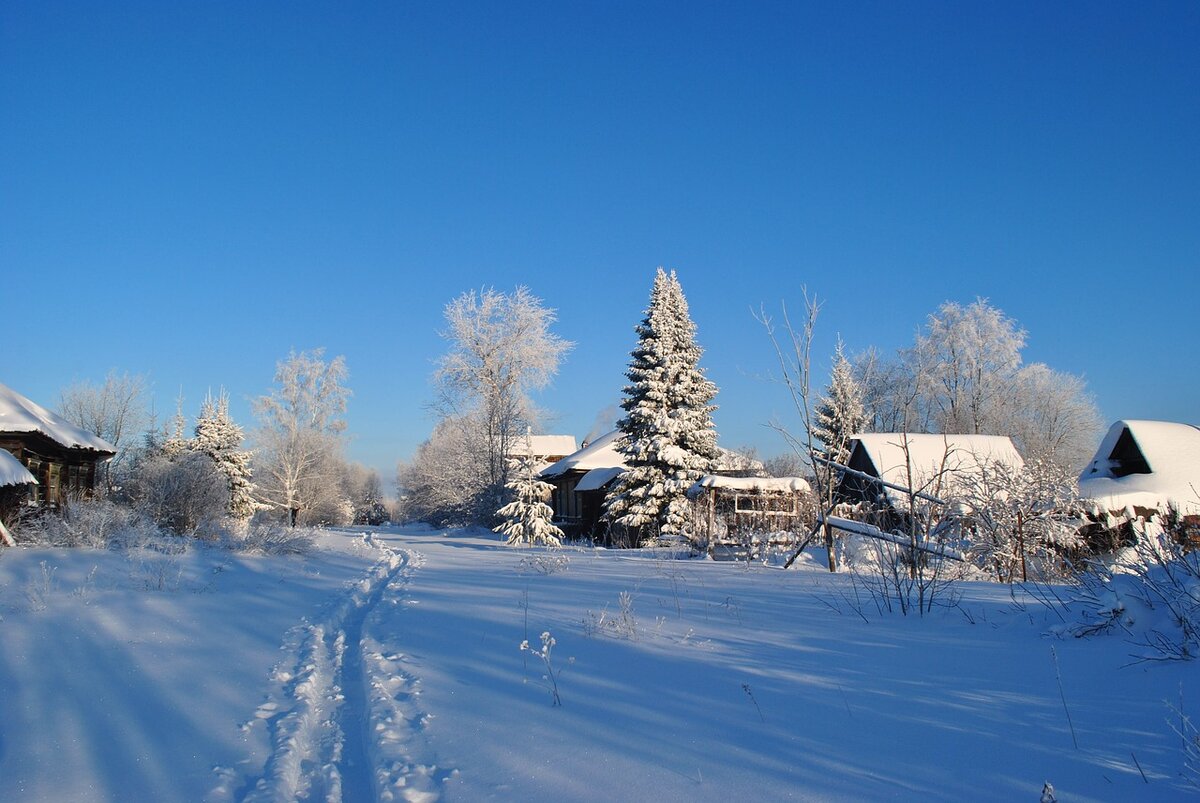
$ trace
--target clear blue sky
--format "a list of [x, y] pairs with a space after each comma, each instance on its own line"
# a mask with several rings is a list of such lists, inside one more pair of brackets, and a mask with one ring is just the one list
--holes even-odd
[[275, 362], [294, 347], [345, 355], [351, 371], [350, 455], [388, 473], [429, 433], [429, 383], [444, 303], [467, 288], [527, 286], [560, 314], [556, 332], [578, 344], [541, 403], [560, 415], [552, 430], [584, 436], [600, 410], [618, 401], [629, 352], [656, 266], [676, 268], [688, 296], [710, 376], [721, 389], [717, 422], [724, 445], [783, 451], [764, 423], [791, 415], [784, 391], [761, 378], [773, 369], [771, 348], [749, 309], [799, 300], [804, 284], [825, 301], [816, 349], [824, 371], [838, 332], [852, 349], [901, 347], [939, 302], [987, 297], [1029, 330], [1027, 359], [1086, 376], [1106, 418], [1149, 417], [1200, 423], [1197, 318], [1200, 284], [1200, 4], [1188, 3], [314, 3], [225, 2], [69, 3], [6, 1], [0, 9], [0, 381], [48, 405], [64, 385], [118, 369], [149, 374], [162, 414], [182, 387], [191, 415], [208, 387], [227, 387], [241, 422], [250, 426], [248, 399], [269, 389]]

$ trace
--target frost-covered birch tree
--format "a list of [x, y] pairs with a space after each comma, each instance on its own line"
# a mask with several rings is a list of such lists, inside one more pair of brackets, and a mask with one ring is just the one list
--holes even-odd
[[684, 533], [691, 509], [685, 492], [695, 481], [708, 472], [719, 455], [712, 416], [717, 389], [699, 365], [702, 350], [695, 340], [696, 328], [676, 274], [658, 268], [645, 316], [636, 329], [639, 339], [626, 374], [629, 381], [621, 405], [626, 414], [616, 424], [622, 435], [620, 447], [630, 466], [606, 497], [604, 518], [610, 525], [633, 535]]
[[443, 419], [474, 430], [458, 440], [471, 445], [475, 451], [460, 455], [460, 460], [477, 462], [483, 466], [484, 487], [469, 489], [478, 496], [477, 512], [489, 518], [501, 504], [508, 479], [510, 447], [537, 417], [530, 393], [545, 387], [557, 371], [559, 363], [573, 345], [549, 331], [557, 316], [524, 286], [509, 294], [490, 289], [466, 292], [449, 303], [444, 311], [447, 327], [441, 334], [449, 343], [449, 351], [440, 359], [435, 378], [439, 393], [437, 407]]
[[339, 355], [326, 363], [323, 348], [312, 352], [290, 353], [288, 359], [278, 362], [275, 375], [276, 389], [256, 400], [254, 407], [260, 425], [255, 435], [256, 451], [256, 469], [262, 501], [286, 513], [290, 524], [296, 526], [303, 510], [314, 507], [330, 493], [339, 493], [342, 468], [341, 437], [345, 424], [343, 417], [350, 391], [345, 385], [348, 374], [344, 358]]
[[86, 381], [78, 382], [61, 391], [58, 412], [68, 421], [102, 438], [116, 448], [116, 456], [105, 465], [105, 473], [110, 487], [114, 473], [119, 476], [127, 460], [131, 444], [131, 435], [139, 430], [149, 419], [146, 400], [148, 385], [146, 378], [140, 374], [118, 373], [114, 370], [109, 372], [101, 384]]
[[899, 351], [894, 359], [886, 359], [871, 349], [856, 359], [855, 376], [863, 388], [869, 428], [878, 431], [1011, 435], [1026, 459], [1047, 459], [1067, 469], [1078, 469], [1093, 449], [1101, 424], [1099, 412], [1081, 377], [1055, 371], [1040, 363], [1024, 364], [1021, 356], [1028, 334], [1011, 318], [982, 298], [966, 306], [948, 301], [929, 317], [912, 347]]

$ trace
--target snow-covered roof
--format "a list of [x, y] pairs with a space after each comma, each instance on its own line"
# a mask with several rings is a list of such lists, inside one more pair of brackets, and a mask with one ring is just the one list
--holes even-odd
[[765, 466], [761, 461], [736, 451], [718, 447], [719, 453], [715, 469], [721, 471], [763, 472]]
[[113, 454], [117, 449], [98, 436], [72, 424], [56, 414], [40, 406], [4, 385], [0, 383], [0, 432], [24, 433], [29, 432], [39, 432], [67, 448], [80, 448]]
[[624, 467], [619, 466], [615, 467], [597, 468], [590, 470], [582, 476], [574, 489], [578, 492], [592, 491], [602, 489], [625, 471]]
[[620, 430], [615, 430], [596, 439], [583, 448], [576, 451], [544, 469], [540, 474], [543, 478], [559, 476], [570, 471], [589, 471], [600, 468], [608, 469], [613, 468], [624, 470], [627, 466], [625, 456], [615, 447], [621, 435]]
[[767, 478], [748, 477], [744, 478], [715, 475], [706, 475], [694, 484], [688, 493], [692, 496], [698, 495], [703, 489], [715, 489], [739, 491], [750, 493], [781, 493], [808, 492], [812, 489], [807, 481], [799, 477]]
[[[598, 490], [629, 467], [624, 454], [616, 447], [622, 432], [615, 430], [596, 439], [583, 448], [540, 471], [541, 478], [551, 478], [563, 475], [570, 471], [583, 471], [588, 473], [575, 488], [579, 491]], [[762, 463], [735, 451], [721, 448], [716, 469], [727, 471], [750, 471], [762, 469]], [[593, 476], [592, 472], [601, 469], [605, 471]]]
[[527, 446], [526, 438], [518, 437], [508, 450], [512, 456], [531, 455], [537, 457], [570, 455], [578, 450], [574, 435], [530, 435], [529, 440], [530, 450]]
[[[1200, 428], [1189, 424], [1142, 420], [1122, 420], [1114, 423], [1102, 441], [1092, 462], [1083, 472], [1079, 482], [1081, 495], [1098, 503], [1110, 510], [1138, 507], [1163, 509], [1172, 503], [1187, 514], [1200, 514]], [[1133, 444], [1121, 439], [1127, 433]], [[1143, 465], [1135, 465], [1139, 456]]]
[[[888, 483], [908, 487], [910, 480], [908, 467], [911, 463], [913, 489], [933, 494], [952, 492], [964, 474], [979, 473], [982, 466], [1000, 464], [1016, 468], [1024, 467], [1023, 460], [1008, 436], [944, 434], [863, 433], [852, 436], [848, 447], [853, 451], [861, 447], [874, 466], [876, 476]], [[937, 477], [942, 473], [938, 487], [924, 487]], [[890, 499], [896, 491], [884, 488]]]
[[4, 449], [0, 449], [0, 487], [14, 485], [37, 484], [37, 480], [18, 459]]

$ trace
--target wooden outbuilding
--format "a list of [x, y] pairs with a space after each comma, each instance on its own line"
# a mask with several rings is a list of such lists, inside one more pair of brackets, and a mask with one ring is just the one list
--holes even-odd
[[1083, 533], [1094, 548], [1105, 549], [1132, 543], [1135, 539], [1133, 521], [1159, 516], [1164, 524], [1172, 522], [1177, 537], [1200, 548], [1200, 427], [1182, 423], [1142, 420], [1123, 420], [1113, 423], [1094, 456], [1079, 478], [1080, 495], [1090, 508], [1089, 515], [1093, 522]]
[[814, 500], [810, 485], [805, 479], [796, 477], [772, 478], [707, 475], [693, 485], [688, 494], [700, 508], [697, 519], [703, 522], [703, 538], [713, 559], [760, 559], [771, 548], [789, 547], [799, 542], [799, 534], [810, 526], [815, 516]]
[[104, 463], [115, 455], [115, 448], [103, 439], [74, 425], [4, 385], [0, 384], [0, 447], [12, 456], [36, 479], [36, 483], [29, 486], [29, 503], [52, 508], [62, 507], [71, 496], [87, 497], [96, 489]]

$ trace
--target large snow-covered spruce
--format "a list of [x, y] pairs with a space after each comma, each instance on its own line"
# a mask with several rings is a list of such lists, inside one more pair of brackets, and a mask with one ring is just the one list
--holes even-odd
[[636, 328], [640, 340], [632, 355], [622, 407], [627, 414], [616, 423], [622, 435], [620, 448], [631, 467], [616, 483], [606, 501], [605, 519], [611, 524], [637, 534], [682, 533], [688, 521], [689, 503], [685, 492], [709, 470], [719, 454], [712, 416], [717, 389], [699, 366], [702, 351], [695, 341], [695, 329], [678, 277], [658, 268], [644, 320]]

